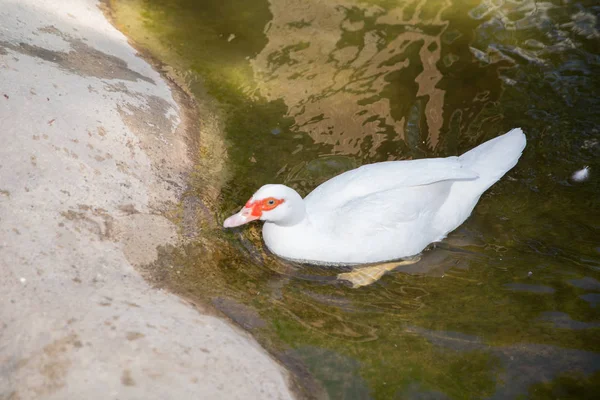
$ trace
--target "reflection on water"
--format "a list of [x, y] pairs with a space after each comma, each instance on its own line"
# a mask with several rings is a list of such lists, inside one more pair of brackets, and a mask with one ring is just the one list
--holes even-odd
[[[416, 136], [413, 140], [435, 147], [438, 141], [443, 118], [444, 90], [435, 87], [443, 77], [436, 65], [441, 58], [441, 37], [449, 23], [440, 17], [449, 6], [449, 2], [420, 2], [416, 5], [409, 2], [389, 10], [379, 6], [360, 6], [356, 1], [334, 0], [326, 2], [290, 1], [270, 1], [270, 7], [273, 17], [264, 31], [269, 42], [251, 62], [258, 88], [263, 96], [269, 100], [282, 99], [288, 108], [286, 114], [294, 119], [292, 130], [306, 132], [315, 142], [331, 145], [331, 152], [374, 157], [380, 147], [405, 140], [408, 131]], [[385, 155], [393, 160], [398, 155], [388, 151]], [[428, 129], [418, 129], [422, 121]], [[420, 138], [420, 131], [427, 132], [427, 136]]]
[[[185, 245], [160, 249], [160, 260], [147, 268], [152, 280], [183, 295], [209, 302], [257, 337], [277, 357], [292, 370], [308, 397], [342, 399], [503, 398], [579, 398], [600, 389], [600, 246], [599, 124], [600, 120], [600, 36], [597, 16], [600, 8], [594, 1], [474, 0], [271, 0], [112, 0], [116, 21], [125, 32], [169, 65], [176, 80], [197, 95], [201, 118], [199, 165], [176, 219], [189, 240]], [[330, 177], [368, 162], [457, 154], [518, 125], [528, 134], [528, 146], [518, 166], [484, 196], [470, 219], [444, 242], [424, 252], [419, 263], [400, 266], [372, 285], [355, 289], [335, 277], [351, 271], [293, 264], [276, 259], [262, 247], [259, 224], [232, 232], [220, 229], [221, 216], [235, 211], [263, 183], [285, 183], [305, 194]], [[569, 176], [585, 165], [591, 166], [591, 179], [577, 184]]]

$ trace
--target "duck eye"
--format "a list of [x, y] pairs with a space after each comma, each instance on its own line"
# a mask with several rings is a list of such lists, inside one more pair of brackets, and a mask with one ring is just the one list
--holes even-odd
[[269, 205], [273, 205], [275, 204], [275, 200], [271, 199], [269, 200], [268, 200], [267, 204]]

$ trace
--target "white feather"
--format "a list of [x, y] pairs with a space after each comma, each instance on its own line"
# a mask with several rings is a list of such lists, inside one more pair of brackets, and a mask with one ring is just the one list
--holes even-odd
[[586, 181], [589, 177], [590, 173], [590, 169], [588, 166], [584, 166], [583, 168], [573, 173], [572, 178], [573, 181], [580, 182]]

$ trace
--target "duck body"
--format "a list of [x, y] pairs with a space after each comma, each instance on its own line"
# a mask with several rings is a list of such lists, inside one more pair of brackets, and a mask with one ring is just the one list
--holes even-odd
[[[343, 173], [323, 183], [303, 199], [294, 190], [283, 185], [265, 185], [251, 198], [242, 211], [225, 221], [225, 227], [240, 225], [249, 221], [242, 220], [244, 211], [252, 219], [264, 219], [263, 236], [266, 245], [273, 253], [283, 258], [315, 264], [336, 265], [356, 265], [394, 260], [419, 254], [430, 243], [440, 241], [469, 217], [482, 194], [516, 164], [526, 144], [525, 136], [520, 129], [513, 129], [508, 133], [484, 143], [459, 157], [384, 162], [367, 165]], [[273, 209], [270, 202], [278, 202]]]

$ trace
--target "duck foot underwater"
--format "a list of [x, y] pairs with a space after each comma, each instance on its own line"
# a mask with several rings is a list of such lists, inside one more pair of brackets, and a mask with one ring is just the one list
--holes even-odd
[[349, 272], [337, 274], [337, 279], [350, 282], [353, 288], [357, 288], [370, 285], [379, 280], [385, 273], [393, 270], [401, 266], [405, 266], [415, 264], [421, 260], [420, 255], [413, 258], [399, 261], [395, 261], [366, 266], [358, 267]]

